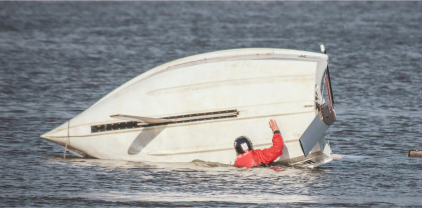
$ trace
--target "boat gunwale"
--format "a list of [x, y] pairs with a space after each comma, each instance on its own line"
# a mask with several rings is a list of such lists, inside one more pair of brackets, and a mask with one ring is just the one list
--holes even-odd
[[[268, 117], [281, 116], [295, 115], [300, 114], [311, 113], [315, 112], [313, 108], [312, 110], [310, 110], [299, 112], [292, 113], [278, 114], [274, 114], [258, 116], [250, 117], [238, 117], [222, 119], [209, 120], [205, 120], [196, 122], [182, 123], [178, 123], [167, 126], [165, 127], [168, 128], [172, 128], [181, 126], [196, 125], [207, 123], [225, 122], [235, 120], [243, 120]], [[112, 131], [106, 131], [102, 132], [90, 133], [89, 135], [67, 136], [49, 136], [52, 138], [69, 138], [91, 137], [98, 136], [108, 134], [114, 134], [125, 133], [135, 131], [143, 131], [144, 129], [149, 130], [156, 128], [162, 128], [162, 126], [151, 126], [149, 127], [142, 127], [130, 129], [124, 129]], [[75, 126], [74, 127], [86, 126], [86, 123], [85, 125]], [[241, 112], [243, 111], [238, 111]]]

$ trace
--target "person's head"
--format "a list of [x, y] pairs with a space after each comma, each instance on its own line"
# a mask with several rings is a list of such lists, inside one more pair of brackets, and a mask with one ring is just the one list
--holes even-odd
[[241, 137], [236, 138], [234, 142], [234, 147], [236, 151], [237, 155], [245, 153], [249, 151], [253, 150], [253, 148], [252, 143], [248, 137], [244, 136], [239, 136]]

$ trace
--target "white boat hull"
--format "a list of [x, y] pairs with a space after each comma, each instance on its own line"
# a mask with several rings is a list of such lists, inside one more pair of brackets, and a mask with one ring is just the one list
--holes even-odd
[[[78, 152], [97, 158], [137, 161], [168, 162], [190, 162], [196, 159], [233, 165], [235, 157], [233, 142], [236, 137], [243, 135], [247, 136], [252, 140], [255, 150], [271, 147], [272, 133], [268, 125], [270, 118], [277, 121], [285, 143], [283, 154], [276, 162], [309, 167], [299, 162], [311, 160], [315, 167], [330, 161], [331, 151], [327, 152], [327, 143], [323, 143], [325, 129], [318, 128], [318, 141], [306, 159], [299, 140], [307, 129], [312, 129], [311, 123], [319, 113], [318, 105], [324, 103], [321, 90], [321, 85], [328, 60], [327, 55], [300, 51], [277, 49], [236, 49], [193, 56], [167, 63], [138, 76], [110, 93], [84, 112], [57, 128], [41, 136]], [[126, 125], [127, 120], [111, 118], [110, 115], [119, 114], [141, 116], [156, 118], [170, 118], [178, 116], [201, 115], [211, 112], [220, 113], [226, 111], [236, 112], [235, 116], [210, 119], [195, 119], [185, 122], [143, 126], [134, 122]], [[123, 128], [117, 130], [118, 123], [124, 124]]]

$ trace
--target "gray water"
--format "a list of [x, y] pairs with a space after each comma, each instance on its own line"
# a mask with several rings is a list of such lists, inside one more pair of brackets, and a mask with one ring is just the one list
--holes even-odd
[[[422, 207], [422, 159], [405, 157], [409, 149], [422, 147], [422, 2], [0, 2], [0, 206], [92, 207], [119, 206], [260, 206], [316, 207], [345, 206], [399, 206]], [[131, 162], [70, 157], [62, 160], [63, 148], [38, 136], [72, 118], [114, 89], [134, 77], [158, 65], [186, 56], [226, 49], [256, 47], [285, 48], [318, 52], [320, 43], [327, 47], [337, 116], [337, 121], [328, 131], [327, 137], [335, 154], [346, 155], [350, 159], [339, 159], [313, 170], [283, 167], [284, 171], [275, 171], [271, 169], [242, 169], [197, 162], [176, 164]]]

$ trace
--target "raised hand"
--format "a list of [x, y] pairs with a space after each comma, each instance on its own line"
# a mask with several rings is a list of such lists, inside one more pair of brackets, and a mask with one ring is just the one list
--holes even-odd
[[276, 122], [276, 121], [271, 119], [269, 122], [270, 127], [274, 133], [276, 130], [279, 130], [279, 128]]

